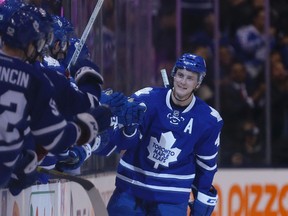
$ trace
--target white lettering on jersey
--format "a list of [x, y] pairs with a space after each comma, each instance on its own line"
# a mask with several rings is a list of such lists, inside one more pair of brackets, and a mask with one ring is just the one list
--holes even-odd
[[27, 103], [27, 101], [23, 93], [18, 92], [10, 90], [8, 90], [8, 91], [1, 95], [0, 98], [0, 105], [1, 107], [4, 111], [0, 114], [1, 130], [0, 137], [0, 141], [11, 142], [15, 140], [19, 139], [20, 135], [18, 130], [14, 127], [10, 127], [14, 125], [15, 125], [21, 121], [23, 119], [24, 115], [24, 111], [26, 107]]
[[169, 167], [169, 163], [176, 161], [179, 154], [180, 154], [181, 150], [177, 148], [172, 148], [172, 147], [176, 140], [173, 135], [171, 131], [166, 133], [162, 133], [161, 136], [159, 143], [158, 140], [154, 137], [150, 137], [150, 142], [147, 148], [149, 152], [148, 159], [153, 160], [151, 161], [155, 162], [154, 167], [156, 169], [161, 165], [167, 167]]
[[184, 134], [185, 133], [189, 132], [187, 133], [192, 134], [193, 120], [193, 119], [192, 117], [186, 126], [184, 130]]
[[52, 112], [55, 116], [58, 116], [59, 114], [59, 112], [57, 108], [56, 102], [52, 99], [50, 99], [49, 104], [51, 108]]
[[12, 68], [13, 69], [9, 68], [0, 66], [0, 81], [11, 83], [11, 84], [26, 88], [28, 87], [30, 77], [29, 74], [26, 73], [22, 71]]

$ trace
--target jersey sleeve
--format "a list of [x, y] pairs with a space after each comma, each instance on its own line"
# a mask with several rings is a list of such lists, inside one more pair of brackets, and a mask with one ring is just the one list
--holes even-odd
[[43, 76], [39, 75], [38, 76], [37, 84], [30, 90], [34, 92], [33, 97], [30, 98], [30, 122], [31, 133], [33, 134], [36, 144], [42, 145], [46, 150], [52, 153], [56, 153], [62, 151], [76, 142], [78, 135], [78, 128], [75, 123], [66, 121], [59, 111], [54, 98], [55, 93], [54, 88], [49, 79], [43, 74]]
[[133, 134], [130, 136], [126, 135], [122, 128], [115, 130], [110, 142], [115, 143], [113, 144], [117, 146], [117, 151], [126, 150], [130, 148], [132, 148], [139, 143], [141, 136], [140, 131], [138, 130], [135, 131], [135, 134]]
[[86, 93], [78, 89], [78, 87], [70, 81], [64, 76], [58, 72], [45, 69], [44, 68], [46, 76], [50, 79], [53, 84], [55, 92], [54, 97], [57, 104], [57, 106], [59, 110], [65, 118], [71, 119], [71, 115], [72, 116], [78, 113], [84, 112], [88, 110], [93, 107], [97, 107], [99, 103], [97, 98], [92, 95], [88, 93]]
[[196, 170], [196, 175], [193, 184], [197, 189], [199, 191], [207, 195], [211, 187], [215, 173], [217, 172], [217, 158], [219, 149], [220, 141], [220, 136], [221, 130], [223, 126], [223, 121], [221, 117], [218, 112], [211, 108], [212, 110], [211, 115], [215, 115], [213, 120], [213, 124], [208, 128], [206, 130], [202, 138], [196, 146], [195, 150], [195, 154], [196, 162], [195, 160]]

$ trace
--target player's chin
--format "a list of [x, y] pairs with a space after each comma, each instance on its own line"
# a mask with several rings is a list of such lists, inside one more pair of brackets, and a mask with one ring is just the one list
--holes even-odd
[[183, 96], [189, 93], [188, 89], [187, 88], [179, 87], [181, 86], [176, 86], [175, 91], [178, 95], [183, 95]]

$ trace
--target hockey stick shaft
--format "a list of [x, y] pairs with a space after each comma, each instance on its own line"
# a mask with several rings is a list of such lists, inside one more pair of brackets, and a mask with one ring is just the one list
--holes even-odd
[[162, 78], [165, 88], [169, 88], [170, 86], [168, 76], [166, 70], [167, 69], [161, 69], [161, 74]]
[[71, 175], [61, 172], [54, 170], [49, 170], [41, 167], [37, 167], [37, 171], [40, 173], [44, 173], [52, 176], [56, 178], [69, 180], [70, 181], [75, 182], [81, 185], [85, 190], [86, 191], [92, 205], [94, 211], [94, 215], [97, 216], [108, 216], [107, 210], [99, 191], [95, 186], [93, 183], [86, 179]]
[[83, 32], [78, 45], [75, 50], [69, 63], [67, 67], [67, 71], [70, 71], [71, 66], [75, 64], [78, 58], [85, 43], [93, 25], [100, 10], [104, 1], [105, 0], [98, 0], [98, 1], [94, 9], [86, 26]]

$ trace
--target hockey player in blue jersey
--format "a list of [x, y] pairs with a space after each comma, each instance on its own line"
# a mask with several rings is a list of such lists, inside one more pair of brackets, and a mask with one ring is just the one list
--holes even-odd
[[[106, 91], [101, 94], [101, 85], [104, 81], [99, 71], [98, 66], [88, 59], [89, 56], [87, 47], [83, 47], [76, 65], [71, 68], [73, 77], [77, 85], [78, 86], [73, 85], [64, 75], [63, 71], [58, 71], [59, 67], [55, 67], [50, 64], [44, 64], [41, 62], [30, 61], [36, 68], [42, 70], [52, 83], [57, 93], [55, 97], [56, 103], [62, 115], [67, 119], [69, 119], [79, 112], [83, 112], [93, 107], [98, 107], [101, 95], [104, 96], [101, 102], [109, 106], [114, 115], [118, 115], [118, 116], [127, 110], [138, 110], [137, 104], [133, 103], [133, 107], [129, 102], [129, 106], [126, 106], [127, 98], [121, 93], [115, 92], [109, 93]], [[74, 146], [58, 155], [57, 157], [49, 152], [41, 162], [40, 166], [50, 169], [53, 169], [58, 159], [57, 169], [64, 171], [73, 170], [80, 167], [84, 160], [88, 159], [92, 152], [103, 155], [109, 155], [114, 148], [113, 146], [105, 146], [106, 143], [101, 141], [108, 139], [109, 133], [100, 133], [96, 140], [91, 143], [88, 143], [82, 146]], [[48, 32], [49, 24], [46, 20], [48, 17], [43, 9], [30, 5], [20, 8], [23, 10], [32, 12], [44, 22], [39, 24], [44, 32]], [[69, 31], [59, 28], [65, 24], [57, 25], [55, 29], [55, 23], [60, 23], [65, 18], [60, 19], [58, 16], [54, 16], [54, 31], [56, 31], [56, 37], [50, 47], [59, 47], [59, 42], [61, 45], [61, 35]], [[67, 57], [65, 61], [69, 61], [75, 49], [76, 43], [80, 41], [72, 38], [69, 44], [68, 55], [66, 53], [67, 48], [60, 53]], [[47, 174], [41, 174], [41, 182], [45, 184], [48, 180]], [[111, 129], [116, 125], [112, 125], [112, 127], [106, 129]], [[62, 66], [62, 62], [58, 64]], [[112, 120], [116, 120], [116, 118], [112, 118]], [[100, 127], [100, 132], [102, 132]]]
[[58, 110], [54, 97], [54, 89], [50, 82], [41, 70], [38, 70], [31, 65], [25, 62], [35, 58], [36, 53], [40, 53], [43, 48], [45, 42], [45, 38], [39, 28], [39, 22], [33, 14], [27, 11], [17, 10], [5, 24], [2, 36], [3, 45], [0, 56], [0, 111], [1, 124], [0, 127], [0, 188], [7, 186], [13, 194], [17, 194], [24, 188], [29, 186], [35, 181], [37, 161], [37, 156], [35, 152], [35, 144], [41, 145], [45, 150], [56, 154], [66, 149], [75, 143], [82, 145], [93, 140], [97, 136], [99, 128], [96, 119], [100, 113], [94, 111], [76, 114], [72, 121], [66, 121]]
[[108, 204], [107, 208], [110, 216], [135, 215], [145, 215], [186, 216], [187, 208], [190, 192], [193, 187], [195, 199], [191, 206], [191, 213], [195, 216], [210, 216], [217, 202], [217, 192], [212, 185], [214, 176], [217, 170], [217, 157], [220, 140], [220, 133], [223, 123], [222, 119], [218, 112], [196, 96], [194, 92], [200, 85], [206, 74], [205, 60], [201, 56], [185, 53], [176, 62], [172, 72], [173, 88], [157, 88], [147, 87], [136, 92], [131, 96], [136, 101], [142, 102], [146, 105], [147, 109], [142, 122], [123, 127], [111, 139], [119, 149], [126, 149], [119, 163], [116, 176], [116, 188]]
[[[55, 100], [59, 110], [66, 120], [71, 120], [76, 114], [87, 111], [91, 108], [97, 107], [97, 111], [102, 113], [105, 119], [104, 115], [110, 112], [109, 108], [103, 106], [99, 106], [99, 101], [101, 93], [101, 84], [103, 84], [103, 79], [97, 66], [91, 62], [87, 60], [91, 64], [80, 65], [81, 71], [77, 73], [77, 86], [71, 83], [64, 74], [64, 70], [58, 71], [59, 67], [57, 67], [53, 64], [42, 64], [44, 63], [35, 60], [43, 58], [34, 58], [29, 60], [29, 63], [33, 64], [36, 69], [39, 70], [47, 76], [53, 85], [56, 92]], [[71, 169], [79, 167], [91, 154], [91, 152], [97, 150], [94, 148], [99, 147], [99, 138], [97, 138], [97, 142], [90, 142], [94, 145], [87, 144], [80, 146], [75, 145], [68, 149], [67, 149], [56, 156], [50, 152], [43, 151], [41, 147], [37, 146], [37, 152], [41, 157], [46, 156], [40, 161], [39, 165], [49, 169], [53, 169], [58, 158], [62, 161], [69, 161], [69, 167]], [[50, 31], [52, 23], [49, 14], [41, 8], [28, 4], [19, 9], [19, 10], [32, 13], [40, 20], [39, 27], [40, 30], [45, 33], [46, 43], [50, 40]], [[53, 41], [52, 47], [60, 47], [61, 41], [61, 37], [66, 31], [60, 28], [63, 24], [60, 25], [54, 29], [56, 32], [56, 37]], [[46, 183], [48, 180], [47, 174], [39, 174], [41, 183]], [[99, 132], [102, 132], [103, 125], [99, 124]], [[53, 22], [55, 28], [55, 23], [59, 23], [55, 17]], [[65, 57], [66, 55], [65, 50], [61, 50], [61, 52]], [[125, 100], [124, 94], [123, 96], [121, 100]], [[37, 56], [42, 53], [37, 52]], [[59, 65], [61, 65], [56, 59]]]

